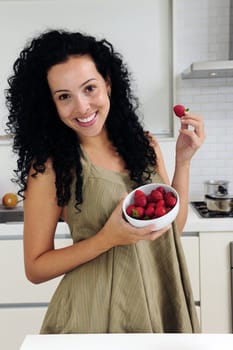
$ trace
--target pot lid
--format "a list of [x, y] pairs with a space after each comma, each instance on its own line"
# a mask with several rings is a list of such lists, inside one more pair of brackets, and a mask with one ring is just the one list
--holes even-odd
[[211, 195], [207, 194], [206, 193], [205, 198], [215, 200], [233, 200], [233, 196], [229, 195]]
[[208, 180], [204, 182], [205, 184], [210, 185], [225, 185], [229, 184], [229, 181], [227, 180]]

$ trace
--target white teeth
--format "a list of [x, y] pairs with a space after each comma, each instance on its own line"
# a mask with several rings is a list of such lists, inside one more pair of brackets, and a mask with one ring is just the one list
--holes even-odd
[[83, 123], [89, 122], [93, 120], [96, 114], [97, 113], [94, 113], [88, 117], [84, 118], [77, 118], [77, 120]]

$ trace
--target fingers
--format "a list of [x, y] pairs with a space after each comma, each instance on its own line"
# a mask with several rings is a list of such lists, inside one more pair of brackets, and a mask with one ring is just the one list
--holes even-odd
[[138, 229], [137, 230], [137, 234], [140, 235], [140, 239], [143, 240], [154, 240], [156, 239], [168, 231], [171, 227], [171, 225], [169, 225], [162, 229], [158, 230], [155, 231], [154, 225], [149, 225], [144, 228]]
[[154, 240], [158, 238], [167, 232], [171, 227], [171, 225], [169, 225], [162, 229], [157, 231], [153, 231], [150, 235], [149, 238], [150, 240]]
[[[203, 119], [202, 117], [198, 115], [194, 115], [186, 112], [184, 117], [181, 118], [181, 132], [191, 137], [196, 141], [199, 139], [201, 141], [203, 141], [205, 137], [205, 132]], [[191, 128], [188, 127], [192, 126], [191, 127]]]

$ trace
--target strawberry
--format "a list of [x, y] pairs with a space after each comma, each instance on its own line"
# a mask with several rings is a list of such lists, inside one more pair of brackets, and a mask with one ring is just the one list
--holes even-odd
[[147, 202], [150, 203], [154, 202], [153, 197], [152, 199], [151, 193], [147, 195]]
[[165, 208], [161, 206], [162, 207], [157, 207], [155, 210], [155, 217], [160, 217], [166, 214], [166, 209]]
[[139, 195], [135, 197], [134, 198], [134, 202], [135, 206], [144, 207], [147, 205], [147, 198], [145, 194], [141, 195]]
[[145, 210], [143, 209], [145, 208], [143, 208], [139, 206], [140, 207], [136, 207], [132, 209], [132, 217], [139, 219], [143, 218]]
[[143, 191], [139, 190], [135, 190], [134, 194], [134, 198], [138, 197], [139, 196], [145, 196], [145, 193]]
[[165, 194], [164, 198], [166, 202], [167, 198], [174, 197], [174, 195], [172, 191], [169, 191]]
[[157, 201], [163, 199], [163, 194], [159, 191], [156, 189], [154, 190], [152, 190], [151, 195], [152, 199], [155, 201]]
[[175, 197], [173, 196], [171, 196], [166, 199], [166, 204], [168, 207], [172, 207], [172, 209], [175, 205], [177, 201]]
[[132, 209], [136, 208], [135, 207], [135, 205], [128, 205], [128, 207], [126, 209], [126, 213], [130, 216], [132, 216]]
[[164, 195], [165, 194], [165, 190], [163, 186], [160, 186], [155, 189], [158, 191], [159, 191]]
[[181, 117], [185, 115], [185, 112], [189, 111], [189, 109], [184, 107], [183, 105], [175, 105], [173, 108], [173, 110], [177, 117]]
[[148, 206], [145, 210], [145, 215], [150, 218], [151, 218], [155, 215], [155, 211], [153, 207], [154, 206]]
[[147, 204], [147, 208], [151, 207], [154, 208], [155, 208], [156, 204], [155, 202], [150, 202]]
[[165, 200], [163, 199], [159, 200], [156, 202], [156, 207], [163, 206], [161, 207], [165, 207]]

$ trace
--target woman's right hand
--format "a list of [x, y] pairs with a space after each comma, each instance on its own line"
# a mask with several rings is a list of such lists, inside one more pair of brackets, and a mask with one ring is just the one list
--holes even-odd
[[155, 231], [154, 225], [149, 225], [145, 227], [141, 228], [137, 228], [128, 223], [123, 216], [122, 207], [124, 197], [118, 204], [107, 221], [102, 229], [99, 233], [105, 236], [106, 243], [109, 245], [109, 249], [112, 247], [122, 245], [134, 244], [141, 240], [155, 240], [167, 231], [170, 227], [170, 225], [160, 230]]

